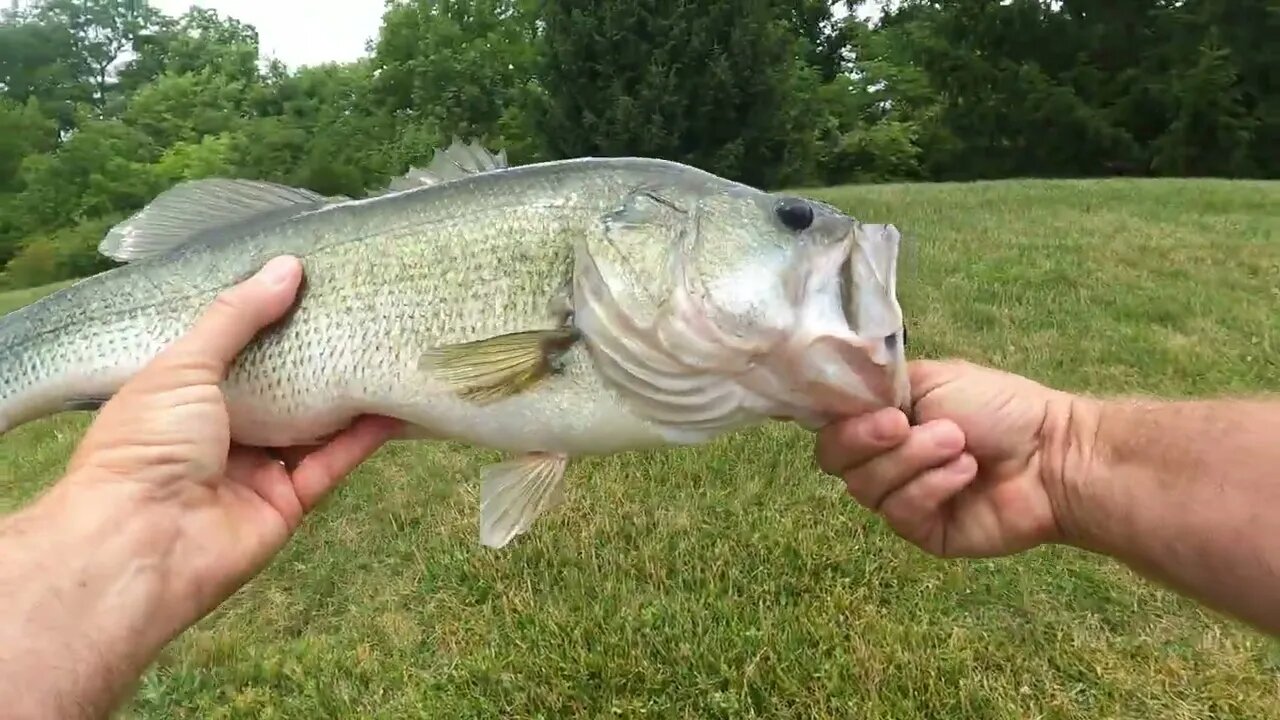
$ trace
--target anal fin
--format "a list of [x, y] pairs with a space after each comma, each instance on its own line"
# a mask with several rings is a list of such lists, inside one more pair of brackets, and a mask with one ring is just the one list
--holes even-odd
[[462, 344], [445, 346], [429, 350], [421, 357], [421, 367], [449, 385], [463, 398], [477, 402], [486, 402], [520, 393], [554, 372], [556, 359], [579, 339], [578, 332], [573, 327], [513, 333]]
[[568, 456], [552, 453], [529, 453], [511, 461], [489, 465], [482, 470], [480, 522], [480, 538], [483, 545], [493, 548], [502, 548], [517, 536], [526, 532], [541, 514], [561, 504], [564, 500], [562, 481], [568, 461]]

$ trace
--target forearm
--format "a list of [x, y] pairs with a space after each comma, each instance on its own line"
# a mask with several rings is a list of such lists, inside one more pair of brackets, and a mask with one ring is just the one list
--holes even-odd
[[1062, 465], [1062, 500], [1068, 542], [1117, 558], [1141, 573], [1271, 633], [1280, 633], [1280, 402], [1216, 401], [1167, 403], [1135, 401], [1078, 401], [1073, 406]]
[[171, 581], [167, 559], [177, 527], [129, 496], [127, 489], [72, 486], [65, 481], [28, 508], [0, 521], [0, 644], [0, 706], [10, 718], [95, 718], [107, 716], [181, 625], [168, 598]]

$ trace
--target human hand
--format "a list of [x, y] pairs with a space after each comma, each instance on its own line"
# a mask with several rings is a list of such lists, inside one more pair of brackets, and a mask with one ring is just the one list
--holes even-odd
[[830, 424], [819, 432], [815, 451], [822, 471], [846, 480], [849, 493], [864, 506], [882, 515], [897, 534], [932, 554], [943, 557], [984, 557], [1010, 554], [1063, 538], [1055, 511], [1057, 472], [1050, 443], [1058, 419], [1070, 411], [1071, 396], [1015, 375], [962, 362], [915, 361], [910, 368], [916, 427], [911, 427], [905, 414], [894, 407]]
[[185, 587], [174, 594], [189, 606], [185, 621], [194, 621], [213, 608], [259, 571], [285, 545], [305, 515], [347, 475], [399, 430], [399, 423], [388, 418], [364, 417], [320, 446], [279, 449], [278, 458], [265, 450], [232, 443], [227, 405], [219, 385], [232, 361], [260, 330], [281, 317], [291, 307], [301, 281], [301, 265], [295, 258], [275, 258], [252, 278], [224, 292], [186, 335], [172, 344], [105, 404], [70, 461], [65, 483], [117, 491], [141, 500], [147, 511], [171, 524], [173, 579]]

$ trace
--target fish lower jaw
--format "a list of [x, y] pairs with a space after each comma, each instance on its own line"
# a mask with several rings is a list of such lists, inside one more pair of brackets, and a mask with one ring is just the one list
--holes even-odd
[[753, 403], [757, 412], [778, 419], [792, 420], [806, 427], [819, 427], [839, 417], [857, 415], [890, 406], [900, 406], [909, 392], [905, 385], [905, 367], [850, 331], [798, 332], [767, 355], [758, 359], [753, 370], [740, 378], [741, 385], [759, 399]]

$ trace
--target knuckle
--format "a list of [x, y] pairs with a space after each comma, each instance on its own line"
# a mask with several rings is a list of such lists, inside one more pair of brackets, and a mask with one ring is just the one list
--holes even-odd
[[815, 449], [818, 463], [823, 472], [836, 476], [851, 466], [865, 464], [881, 455], [889, 449], [872, 442], [868, 437], [867, 422], [862, 420], [851, 420], [841, 424], [828, 427], [819, 434]]
[[833, 450], [820, 444], [815, 449], [815, 455], [817, 466], [824, 474], [831, 475], [839, 475], [839, 469]]
[[823, 472], [830, 474], [838, 473], [840, 468], [836, 466], [838, 459], [842, 452], [839, 442], [839, 425], [828, 425], [820, 430], [816, 435], [814, 447], [814, 454], [817, 464]]
[[869, 507], [878, 513], [882, 512], [885, 501], [900, 487], [909, 481], [910, 471], [896, 464], [891, 465], [885, 464], [872, 471], [865, 473], [864, 492]]
[[237, 288], [233, 288], [223, 291], [217, 294], [210, 305], [209, 312], [230, 315], [239, 314], [245, 311], [246, 305], [242, 300]]
[[848, 494], [857, 502], [869, 510], [876, 511], [875, 495], [871, 484], [867, 482], [863, 474], [859, 473], [849, 473], [844, 478]]
[[162, 377], [165, 387], [176, 388], [185, 387], [204, 382], [211, 376], [220, 375], [222, 370], [220, 364], [207, 355], [191, 352], [186, 348], [174, 347], [161, 354], [152, 365], [150, 374], [158, 383]]
[[912, 486], [908, 485], [884, 500], [881, 507], [881, 514], [891, 526], [900, 531], [909, 529], [918, 523], [923, 511], [920, 504], [912, 491]]

